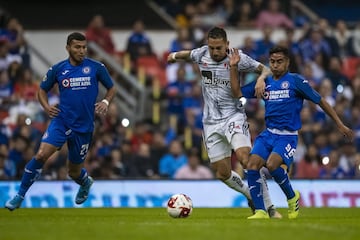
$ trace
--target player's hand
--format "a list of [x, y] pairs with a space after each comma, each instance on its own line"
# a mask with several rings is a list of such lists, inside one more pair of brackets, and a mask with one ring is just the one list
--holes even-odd
[[46, 109], [46, 111], [50, 118], [54, 118], [55, 117], [59, 114], [60, 110], [58, 107], [58, 104], [54, 104], [56, 105], [50, 105], [49, 108]]
[[105, 103], [101, 101], [99, 103], [98, 101], [95, 105], [95, 113], [101, 115], [106, 115], [108, 110], [108, 105]]
[[354, 132], [349, 128], [344, 125], [340, 127], [339, 130], [344, 136], [345, 137], [350, 141], [353, 141], [354, 137]]
[[235, 105], [237, 110], [242, 113], [245, 113], [245, 109], [246, 99], [245, 97], [241, 97], [237, 99], [236, 100]]
[[261, 77], [259, 77], [256, 82], [255, 87], [255, 96], [258, 98], [262, 98], [264, 94], [265, 90], [265, 79]]
[[232, 48], [230, 49], [229, 50], [228, 56], [229, 60], [229, 65], [232, 66], [237, 66], [240, 61], [240, 57], [239, 50], [236, 48]]
[[170, 53], [167, 57], [167, 62], [170, 63], [175, 63], [176, 61], [176, 57], [175, 59], [176, 55], [176, 52], [174, 52]]

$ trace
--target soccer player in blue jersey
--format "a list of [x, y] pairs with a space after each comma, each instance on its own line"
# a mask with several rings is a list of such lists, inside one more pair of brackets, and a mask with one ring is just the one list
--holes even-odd
[[[68, 148], [68, 174], [80, 187], [75, 199], [76, 204], [82, 204], [88, 197], [90, 188], [93, 183], [93, 179], [88, 175], [87, 171], [84, 167], [84, 162], [92, 140], [92, 136], [94, 128], [94, 119], [95, 113], [102, 115], [106, 114], [108, 110], [108, 106], [114, 96], [116, 91], [111, 77], [105, 65], [99, 62], [86, 57], [87, 51], [87, 41], [84, 35], [78, 32], [72, 32], [67, 38], [66, 49], [68, 53], [68, 58], [52, 66], [44, 77], [37, 95], [40, 103], [51, 119], [50, 123], [42, 138], [40, 146], [35, 156], [26, 164], [18, 193], [11, 199], [5, 203], [5, 207], [12, 211], [20, 207], [29, 188], [40, 176], [44, 165], [49, 157], [66, 143]], [[53, 105], [49, 105], [48, 98], [48, 92], [57, 84], [60, 94], [60, 100], [59, 104]], [[98, 95], [99, 81], [107, 90], [105, 96], [101, 101], [96, 102]]]
[[[289, 62], [289, 49], [282, 47], [276, 46], [270, 49], [269, 56], [269, 62], [272, 75], [265, 78], [265, 91], [262, 98], [265, 103], [265, 117], [266, 129], [261, 132], [255, 140], [254, 144], [247, 167], [248, 171], [248, 182], [250, 193], [256, 209], [254, 214], [247, 219], [265, 219], [269, 217], [262, 199], [261, 186], [259, 182], [260, 176], [259, 169], [266, 166], [274, 180], [277, 182], [287, 198], [288, 204], [288, 218], [293, 219], [297, 217], [299, 213], [299, 205], [300, 193], [292, 188], [287, 172], [281, 165], [286, 165], [288, 169], [292, 163], [298, 140], [298, 131], [301, 127], [301, 120], [300, 115], [304, 99], [308, 100], [320, 106], [326, 114], [330, 116], [336, 124], [342, 134], [350, 140], [354, 137], [353, 131], [343, 124], [340, 118], [327, 102], [310, 86], [308, 81], [302, 75], [288, 72]], [[236, 71], [232, 69], [231, 74], [231, 85], [233, 91], [247, 98], [255, 98], [255, 83], [250, 83], [240, 88], [238, 77]], [[236, 54], [231, 54], [230, 64], [236, 64], [241, 58]]]

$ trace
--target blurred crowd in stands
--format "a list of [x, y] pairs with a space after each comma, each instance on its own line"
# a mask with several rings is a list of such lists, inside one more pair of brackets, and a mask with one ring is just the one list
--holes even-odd
[[[172, 17], [176, 23], [176, 37], [168, 45], [168, 50], [163, 53], [154, 52], [151, 40], [147, 34], [145, 24], [140, 17], [134, 23], [125, 49], [118, 49], [114, 43], [111, 29], [106, 26], [106, 16], [94, 15], [88, 26], [84, 26], [84, 32], [89, 40], [98, 44], [121, 66], [140, 80], [139, 69], [145, 65], [145, 79], [141, 80], [150, 89], [159, 86], [160, 116], [143, 119], [127, 127], [121, 123], [123, 116], [114, 102], [110, 104], [108, 115], [101, 118], [97, 116], [93, 144], [87, 156], [87, 167], [91, 176], [97, 179], [214, 179], [213, 173], [208, 165], [207, 157], [202, 141], [202, 113], [201, 78], [195, 65], [186, 62], [169, 65], [165, 62], [168, 52], [196, 48], [206, 43], [206, 31], [214, 25], [239, 30], [261, 30], [262, 36], [255, 39], [250, 32], [238, 47], [244, 52], [255, 59], [267, 65], [267, 53], [270, 47], [276, 44], [287, 46], [291, 51], [291, 71], [304, 75], [310, 82], [333, 107], [345, 123], [356, 131], [356, 140], [351, 143], [345, 141], [332, 121], [328, 119], [322, 110], [309, 102], [305, 102], [302, 114], [303, 127], [299, 133], [299, 142], [293, 167], [289, 172], [293, 179], [360, 179], [360, 22], [351, 28], [346, 22], [340, 19], [333, 25], [323, 18], [313, 21], [301, 14], [290, 17], [288, 8], [284, 9], [283, 1], [275, 0], [264, 1], [260, 0], [207, 0], [189, 1], [171, 0], [161, 2], [163, 10]], [[41, 79], [37, 79], [32, 71], [23, 27], [15, 17], [9, 17], [0, 30], [0, 180], [13, 180], [20, 179], [24, 165], [35, 153], [48, 120], [37, 101], [36, 94]], [[46, 164], [43, 174], [43, 179], [58, 180], [68, 179], [65, 164], [67, 153], [67, 146], [63, 146]], [[254, 139], [264, 127], [264, 111], [262, 100], [249, 100], [246, 107], [252, 136]], [[275, 30], [284, 32], [285, 38], [275, 42], [272, 37]], [[255, 80], [257, 76], [249, 73], [242, 76], [243, 83]], [[243, 170], [233, 157], [233, 168], [243, 175]], [[55, 89], [48, 98], [54, 103], [59, 100]], [[89, 56], [96, 58], [96, 53], [89, 52]], [[233, 44], [237, 39], [229, 39]], [[119, 77], [113, 74], [115, 80]], [[149, 102], [155, 100], [149, 97]]]

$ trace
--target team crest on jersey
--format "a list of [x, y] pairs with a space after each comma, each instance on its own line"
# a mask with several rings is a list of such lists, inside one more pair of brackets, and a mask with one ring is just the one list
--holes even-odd
[[42, 80], [44, 83], [47, 79], [47, 75], [45, 75]]
[[70, 83], [69, 79], [63, 79], [62, 82], [62, 86], [66, 88], [68, 88], [70, 84]]
[[85, 74], [89, 74], [90, 72], [90, 67], [86, 66], [88, 67], [84, 67], [82, 70], [83, 73]]
[[289, 87], [289, 82], [287, 81], [285, 81], [281, 83], [281, 88], [284, 89], [288, 89]]

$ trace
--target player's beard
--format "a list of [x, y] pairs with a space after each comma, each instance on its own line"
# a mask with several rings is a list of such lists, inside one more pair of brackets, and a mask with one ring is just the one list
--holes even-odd
[[77, 63], [78, 64], [79, 64], [83, 61], [85, 56], [83, 55], [78, 54], [70, 53], [70, 57], [72, 60], [73, 61]]
[[222, 56], [218, 54], [214, 55], [211, 56], [214, 61], [219, 62], [220, 62], [225, 59], [227, 55]]

